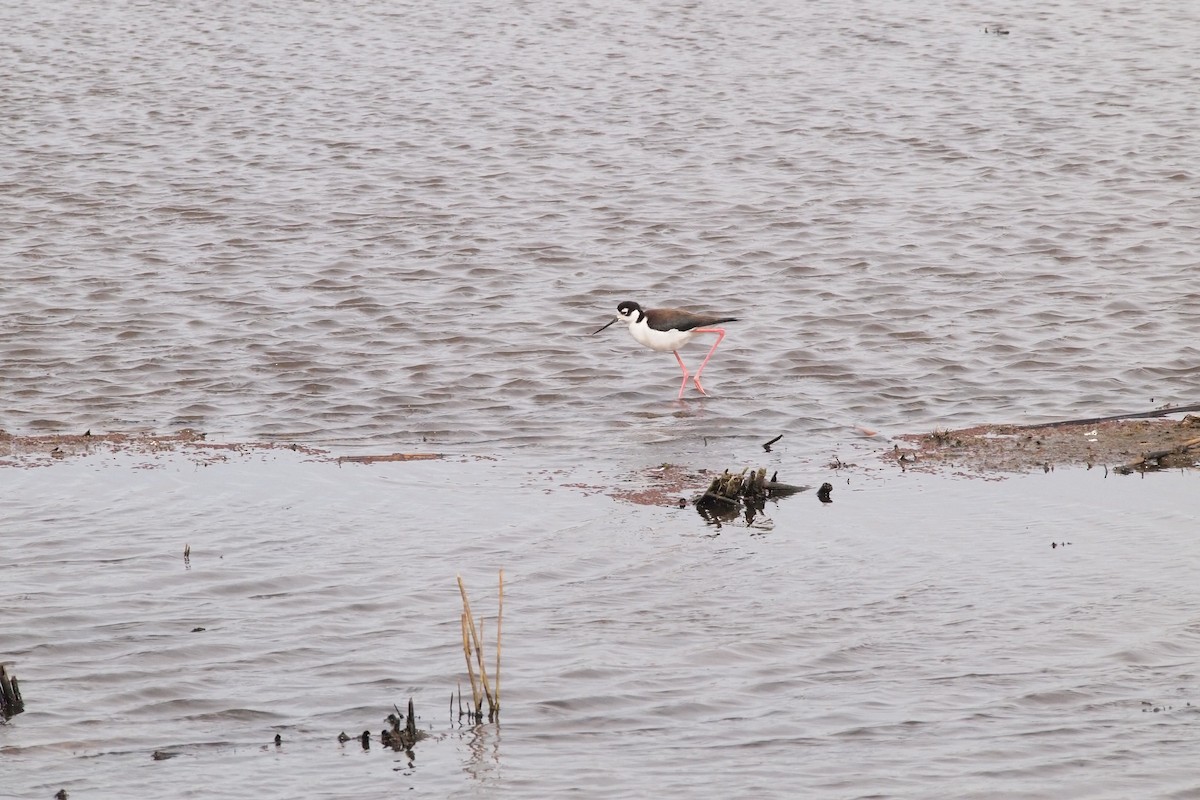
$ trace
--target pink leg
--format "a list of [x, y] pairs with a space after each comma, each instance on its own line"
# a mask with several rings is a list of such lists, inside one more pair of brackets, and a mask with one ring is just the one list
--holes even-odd
[[695, 329], [699, 333], [715, 333], [719, 336], [716, 341], [703, 361], [695, 374], [693, 379], [697, 389], [703, 394], [707, 395], [700, 382], [700, 376], [705, 366], [727, 333], [724, 329]]
[[689, 373], [677, 351], [673, 351], [683, 372], [683, 378], [677, 399], [682, 399], [683, 393], [688, 381]]

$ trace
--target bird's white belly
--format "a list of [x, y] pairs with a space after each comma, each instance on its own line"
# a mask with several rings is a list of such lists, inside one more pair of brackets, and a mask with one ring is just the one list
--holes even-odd
[[686, 344], [696, 335], [696, 331], [681, 331], [677, 330], [659, 331], [643, 324], [630, 326], [630, 330], [632, 337], [641, 344], [656, 351], [665, 352], [675, 351]]

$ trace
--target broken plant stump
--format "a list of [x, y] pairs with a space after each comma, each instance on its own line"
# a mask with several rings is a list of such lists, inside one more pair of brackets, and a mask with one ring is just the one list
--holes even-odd
[[766, 477], [766, 468], [760, 468], [754, 472], [750, 472], [748, 467], [737, 473], [732, 473], [727, 469], [720, 475], [713, 479], [707, 491], [696, 500], [697, 504], [704, 501], [717, 502], [737, 502], [749, 499], [763, 499], [786, 496], [807, 490], [812, 487], [787, 484], [778, 481], [776, 471], [768, 481]]
[[388, 715], [386, 719], [391, 728], [380, 731], [380, 740], [383, 745], [398, 751], [411, 751], [412, 746], [418, 741], [427, 736], [425, 732], [418, 730], [416, 726], [413, 699], [409, 699], [407, 717], [394, 705], [395, 713]]
[[765, 467], [752, 471], [747, 467], [739, 473], [731, 473], [728, 469], [713, 479], [706, 491], [693, 501], [701, 515], [708, 519], [728, 521], [745, 511], [748, 522], [752, 522], [755, 514], [763, 510], [766, 500], [786, 496], [807, 490], [812, 487], [792, 485], [778, 481], [777, 471], [767, 480]]
[[[410, 698], [407, 709], [407, 716], [393, 703], [394, 713], [389, 713], [385, 719], [390, 726], [380, 731], [379, 740], [382, 745], [397, 751], [404, 751], [411, 759], [413, 744], [427, 737], [429, 733], [417, 729], [413, 700]], [[351, 737], [343, 731], [336, 737], [339, 743], [344, 744], [352, 740], [358, 741], [364, 750], [370, 750], [371, 730], [364, 730], [360, 736]], [[276, 736], [276, 745], [281, 744], [281, 737]]]
[[21, 696], [19, 683], [15, 675], [11, 675], [3, 664], [0, 664], [0, 720], [7, 720], [24, 711], [24, 704]]

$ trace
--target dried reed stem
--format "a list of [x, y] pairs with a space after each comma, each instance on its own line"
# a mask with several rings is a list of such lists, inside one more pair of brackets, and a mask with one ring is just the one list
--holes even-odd
[[500, 569], [499, 574], [497, 627], [495, 681], [495, 709], [498, 714], [500, 708], [500, 677], [502, 634], [503, 596], [503, 569]]
[[486, 663], [484, 660], [484, 622], [487, 616], [480, 616], [479, 621], [479, 635], [478, 640], [480, 648], [475, 650], [475, 657], [479, 664], [479, 674], [484, 676], [484, 685], [487, 696], [487, 710], [489, 716], [496, 710], [496, 700], [491, 691], [488, 691], [487, 673], [485, 669]]
[[462, 631], [463, 647], [470, 680], [475, 709], [477, 712], [481, 704], [477, 683], [472, 663], [470, 641], [469, 639], [467, 614], [464, 611], [460, 616]]
[[[479, 635], [473, 622], [468, 624], [477, 655], [481, 681], [484, 693], [488, 700], [490, 709], [495, 709], [495, 702], [488, 679], [481, 645], [479, 639]], [[464, 614], [467, 620], [474, 620], [470, 608], [469, 601], [463, 580], [459, 574], [457, 579], [464, 607]], [[481, 702], [476, 707], [477, 712], [481, 710]]]

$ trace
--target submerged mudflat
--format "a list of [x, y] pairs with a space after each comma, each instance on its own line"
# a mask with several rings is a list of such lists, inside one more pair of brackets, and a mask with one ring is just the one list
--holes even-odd
[[[878, 450], [879, 458], [908, 470], [935, 472], [950, 469], [996, 474], [1042, 470], [1071, 465], [1132, 470], [1196, 467], [1200, 460], [1200, 416], [1189, 415], [1181, 419], [1114, 419], [1036, 426], [988, 423], [967, 428], [895, 436], [892, 446]], [[204, 434], [189, 428], [172, 433], [124, 432], [69, 434], [19, 435], [0, 430], [0, 467], [46, 466], [68, 458], [101, 454], [130, 453], [149, 457], [175, 452], [201, 463], [214, 463], [243, 455], [282, 450], [297, 452], [315, 459], [369, 464], [442, 458], [439, 452], [419, 452], [331, 455], [329, 450], [299, 443], [270, 441], [212, 442]], [[684, 465], [665, 463], [645, 466], [608, 487], [583, 486], [635, 504], [669, 506], [678, 504], [680, 494], [704, 486], [730, 464]], [[838, 470], [855, 465], [836, 463], [830, 466]]]
[[179, 453], [204, 463], [213, 463], [226, 460], [240, 453], [284, 449], [318, 455], [322, 451], [292, 443], [266, 442], [210, 442], [204, 433], [185, 428], [173, 433], [159, 434], [148, 432], [110, 432], [94, 434], [89, 430], [81, 434], [16, 435], [0, 429], [0, 466], [46, 466], [65, 459], [122, 453], [150, 457], [172, 453]]
[[1200, 417], [1190, 415], [1181, 420], [1147, 419], [1112, 420], [1047, 426], [989, 425], [896, 437], [911, 444], [910, 448], [895, 447], [882, 455], [910, 469], [931, 471], [955, 468], [984, 473], [1022, 472], [1037, 469], [1047, 470], [1067, 465], [1097, 466], [1129, 471], [1195, 467], [1200, 459]]

